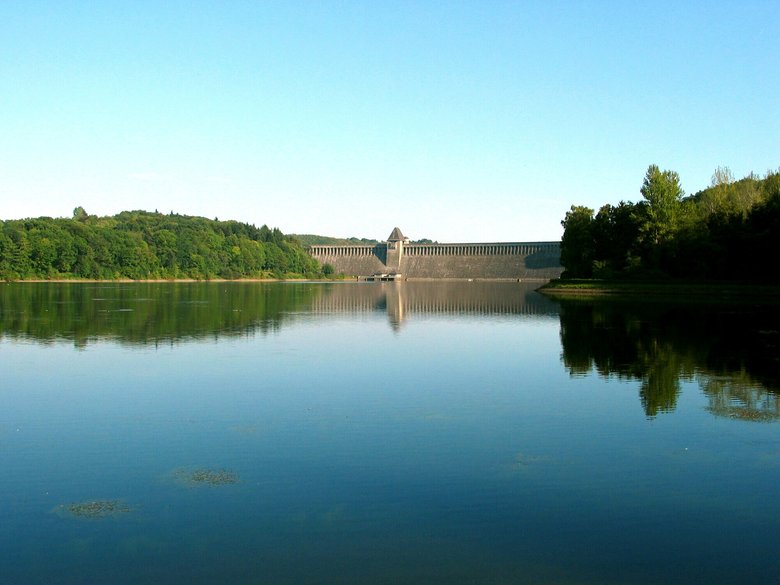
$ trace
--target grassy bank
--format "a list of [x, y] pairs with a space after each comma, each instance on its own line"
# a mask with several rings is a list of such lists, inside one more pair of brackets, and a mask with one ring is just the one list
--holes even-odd
[[654, 281], [577, 279], [565, 280], [558, 279], [551, 281], [538, 289], [541, 293], [555, 297], [576, 298], [622, 297], [634, 299], [642, 299], [707, 301], [764, 302], [780, 303], [780, 285], [772, 285], [749, 283], [689, 281], [672, 280]]

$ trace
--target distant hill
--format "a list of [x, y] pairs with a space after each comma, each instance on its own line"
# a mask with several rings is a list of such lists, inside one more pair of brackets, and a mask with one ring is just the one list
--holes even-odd
[[339, 238], [309, 234], [291, 234], [290, 237], [297, 239], [300, 244], [304, 246], [319, 245], [374, 245], [379, 243], [378, 240], [363, 238], [357, 238], [353, 237], [347, 238]]
[[[339, 238], [324, 236], [309, 234], [290, 234], [290, 238], [295, 238], [302, 246], [323, 245], [375, 245], [381, 242], [373, 239], [351, 237], [347, 238]], [[417, 240], [413, 240], [412, 243], [429, 244], [438, 243], [426, 238]]]
[[221, 221], [185, 215], [152, 213], [144, 211], [125, 211], [114, 216], [102, 217], [88, 214], [79, 206], [70, 219], [45, 217], [0, 221], [0, 280], [80, 278], [93, 279], [147, 279], [190, 278], [195, 279], [265, 277], [281, 277], [291, 275], [317, 276], [322, 268], [297, 241], [276, 228], [260, 227], [236, 221]]

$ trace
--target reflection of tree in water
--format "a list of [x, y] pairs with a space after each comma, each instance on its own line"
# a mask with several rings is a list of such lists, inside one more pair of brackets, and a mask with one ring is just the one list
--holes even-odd
[[[593, 370], [602, 376], [641, 381], [640, 397], [647, 416], [674, 410], [682, 381], [699, 380], [712, 402], [711, 411], [725, 414], [728, 402], [733, 416], [754, 420], [767, 418], [763, 413], [752, 419], [748, 412], [771, 412], [776, 405], [780, 382], [780, 312], [777, 307], [739, 307], [718, 305], [653, 303], [635, 304], [613, 300], [597, 301], [566, 300], [561, 302], [561, 336], [564, 364], [572, 375], [583, 375]], [[746, 375], [752, 380], [749, 393], [737, 382]], [[715, 395], [730, 396], [726, 402], [717, 402]], [[715, 380], [721, 389], [715, 392]]]
[[702, 389], [709, 399], [708, 411], [716, 415], [743, 420], [766, 422], [780, 420], [780, 401], [776, 393], [769, 392], [760, 384], [753, 381], [747, 376], [736, 375], [732, 378], [722, 378], [714, 376], [701, 378], [700, 382]]
[[661, 412], [668, 412], [675, 409], [677, 400], [680, 393], [680, 379], [691, 379], [690, 364], [667, 343], [663, 344], [658, 343], [650, 348], [644, 348], [639, 357], [641, 361], [636, 371], [643, 371], [645, 375], [641, 376], [640, 398], [645, 412], [648, 416], [655, 416]]
[[289, 286], [282, 284], [271, 286], [248, 282], [238, 283], [213, 282], [205, 283], [16, 283], [0, 286], [0, 336], [30, 339], [47, 343], [59, 340], [70, 340], [80, 348], [95, 340], [109, 338], [123, 343], [144, 345], [265, 333], [278, 330], [284, 320], [303, 306], [308, 306], [318, 290], [304, 284]]

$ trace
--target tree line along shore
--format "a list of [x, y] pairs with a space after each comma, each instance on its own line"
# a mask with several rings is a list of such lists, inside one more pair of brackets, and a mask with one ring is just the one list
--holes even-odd
[[[713, 175], [710, 186], [690, 196], [684, 195], [677, 172], [650, 165], [640, 188], [642, 199], [637, 203], [622, 201], [616, 205], [605, 204], [597, 212], [585, 206], [572, 206], [561, 223], [564, 228], [561, 246], [562, 279], [549, 288], [577, 290], [604, 288], [628, 290], [642, 282], [656, 288], [672, 285], [687, 291], [706, 283], [733, 287], [734, 283], [780, 284], [777, 256], [780, 251], [780, 170], [767, 172], [763, 178], [753, 174], [736, 181], [727, 167], [719, 167]], [[596, 279], [608, 284], [586, 283], [580, 279]]]
[[71, 218], [42, 218], [0, 221], [0, 280], [148, 280], [263, 279], [295, 277], [321, 277], [324, 270], [296, 238], [284, 234], [277, 228], [260, 227], [236, 221], [222, 221], [183, 215], [141, 211], [125, 211], [113, 216], [101, 217], [88, 214], [82, 207], [77, 207]]

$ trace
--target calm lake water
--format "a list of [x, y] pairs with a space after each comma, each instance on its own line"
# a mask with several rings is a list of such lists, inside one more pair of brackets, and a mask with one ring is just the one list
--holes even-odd
[[301, 584], [548, 584], [771, 583], [779, 579], [780, 499], [780, 318], [776, 307], [693, 304], [557, 302], [516, 283], [338, 283], [0, 284], [0, 584]]

